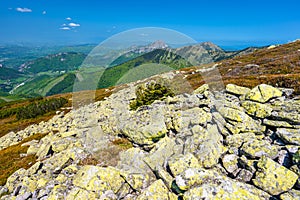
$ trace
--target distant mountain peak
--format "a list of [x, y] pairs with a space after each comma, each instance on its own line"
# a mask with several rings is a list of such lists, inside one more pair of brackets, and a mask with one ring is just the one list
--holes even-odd
[[142, 54], [150, 52], [157, 49], [165, 49], [169, 47], [165, 42], [161, 40], [157, 40], [150, 44], [145, 46], [135, 47], [131, 50], [130, 51], [130, 52]]
[[162, 40], [158, 40], [154, 42], [149, 45], [148, 47], [156, 49], [164, 49], [170, 47]]

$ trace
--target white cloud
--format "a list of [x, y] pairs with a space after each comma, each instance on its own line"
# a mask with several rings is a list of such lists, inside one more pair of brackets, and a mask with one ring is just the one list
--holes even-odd
[[67, 26], [67, 24], [63, 23], [65, 24], [60, 25], [63, 26]]
[[69, 21], [73, 19], [69, 17], [67, 17], [67, 18], [65, 19]]
[[15, 9], [17, 10], [16, 11], [24, 13], [28, 12], [32, 12], [32, 10], [28, 8], [23, 8], [19, 7]]
[[68, 26], [73, 27], [79, 27], [81, 25], [79, 24], [73, 23], [69, 23]]
[[70, 27], [62, 27], [59, 29], [64, 30], [70, 30]]
[[43, 11], [42, 14], [44, 15], [48, 12], [45, 11]]

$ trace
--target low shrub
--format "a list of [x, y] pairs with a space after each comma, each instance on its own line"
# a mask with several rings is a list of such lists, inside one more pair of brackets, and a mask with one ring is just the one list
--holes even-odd
[[153, 103], [156, 100], [161, 100], [168, 96], [173, 96], [176, 94], [169, 88], [171, 87], [167, 87], [166, 84], [157, 82], [155, 81], [150, 81], [145, 84], [139, 85], [136, 90], [136, 99], [130, 102], [130, 108], [131, 110], [135, 110], [141, 106], [145, 105], [149, 105]]
[[34, 102], [24, 107], [18, 109], [16, 116], [18, 120], [23, 119], [27, 119], [34, 118], [38, 116], [43, 115], [49, 112], [54, 111], [61, 107], [65, 105], [68, 101], [67, 99], [60, 97], [62, 98], [56, 98], [48, 100], [38, 101], [40, 102]]

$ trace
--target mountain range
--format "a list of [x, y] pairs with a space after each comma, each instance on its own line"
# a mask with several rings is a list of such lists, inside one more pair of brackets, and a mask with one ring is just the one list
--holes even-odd
[[[45, 96], [73, 91], [72, 86], [76, 78], [75, 74], [79, 71], [87, 77], [95, 79], [99, 78], [97, 88], [104, 88], [141, 79], [146, 78], [155, 74], [164, 72], [175, 69], [179, 69], [194, 66], [199, 66], [244, 54], [251, 53], [259, 48], [250, 48], [239, 51], [226, 51], [211, 42], [207, 42], [178, 48], [172, 48], [162, 41], [156, 41], [145, 46], [133, 46], [128, 49], [122, 50], [122, 54], [114, 60], [106, 68], [97, 66], [93, 67], [85, 68], [81, 66], [87, 55], [80, 52], [63, 52], [52, 54], [39, 58], [25, 62], [18, 67], [18, 73], [16, 70], [2, 66], [2, 70], [0, 70], [1, 83], [1, 92], [9, 92], [14, 95], [21, 95], [22, 97]], [[100, 78], [95, 76], [101, 74]], [[139, 70], [138, 66], [143, 66]]]

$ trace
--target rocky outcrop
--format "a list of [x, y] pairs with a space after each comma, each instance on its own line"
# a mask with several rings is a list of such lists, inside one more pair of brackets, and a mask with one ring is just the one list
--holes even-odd
[[[300, 191], [300, 144], [299, 139], [300, 131], [300, 98], [285, 95], [284, 89], [263, 84], [251, 89], [229, 84], [224, 91], [211, 91], [208, 85], [203, 85], [191, 94], [182, 94], [155, 101], [150, 105], [141, 106], [135, 111], [129, 109], [130, 101], [135, 98], [135, 89], [134, 85], [114, 93], [103, 101], [85, 106], [66, 114], [60, 113], [47, 122], [31, 126], [22, 131], [8, 134], [0, 139], [0, 148], [2, 149], [34, 134], [43, 133], [48, 134], [39, 141], [32, 141], [26, 144], [30, 146], [26, 154], [36, 154], [37, 162], [27, 170], [19, 169], [9, 177], [6, 184], [0, 188], [1, 199], [159, 199], [294, 199], [298, 199]], [[130, 145], [125, 146], [119, 141], [130, 140]], [[96, 163], [87, 162], [91, 157]]]

